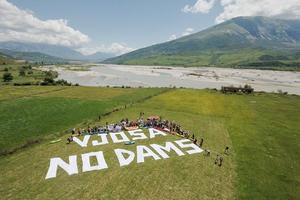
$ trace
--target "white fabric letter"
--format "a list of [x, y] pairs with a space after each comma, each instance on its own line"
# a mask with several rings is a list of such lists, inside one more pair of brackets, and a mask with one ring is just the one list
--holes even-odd
[[158, 154], [165, 159], [165, 158], [169, 158], [169, 155], [166, 154], [165, 151], [170, 152], [172, 150], [174, 150], [177, 154], [178, 155], [180, 156], [185, 155], [182, 151], [171, 142], [166, 142], [166, 145], [164, 146], [159, 145], [155, 144], [151, 144], [150, 146], [157, 151]]
[[[182, 148], [192, 148], [192, 150], [188, 150], [186, 151], [188, 154], [192, 154], [199, 153], [203, 152], [203, 150], [193, 143], [191, 143], [191, 141], [187, 139], [181, 139], [183, 140], [178, 140], [174, 142], [176, 143]], [[188, 144], [183, 144], [187, 142], [188, 142], [190, 143]]]
[[131, 139], [133, 140], [138, 140], [147, 139], [147, 137], [143, 132], [141, 129], [136, 129], [138, 130], [128, 131], [128, 133], [132, 136], [136, 136]]
[[[129, 139], [124, 132], [119, 132], [117, 133], [110, 133], [112, 139], [114, 143], [118, 143], [131, 141]], [[118, 139], [117, 135], [120, 135], [121, 137], [121, 139]]]
[[[84, 154], [82, 154], [82, 171], [85, 172], [90, 171], [99, 170], [103, 169], [108, 168], [107, 164], [104, 158], [103, 152], [101, 151], [97, 152], [92, 152]], [[91, 156], [95, 156], [97, 160], [97, 164], [93, 166], [91, 166], [90, 159]]]
[[90, 138], [90, 135], [85, 135], [83, 141], [82, 141], [78, 138], [77, 137], [73, 137], [73, 141], [80, 145], [82, 147], [87, 147], [87, 144]]
[[166, 136], [167, 134], [159, 130], [152, 128], [147, 129], [149, 130], [150, 138], [153, 138], [157, 136], [155, 135], [161, 135]]
[[[134, 160], [135, 154], [134, 152], [123, 149], [116, 149], [114, 150], [120, 164], [120, 166], [123, 166], [128, 165]], [[126, 158], [125, 159], [124, 154], [128, 154], [129, 156]]]
[[92, 145], [95, 146], [107, 144], [109, 143], [107, 138], [107, 134], [98, 134], [99, 137], [100, 135], [101, 141], [100, 143], [98, 140], [94, 140], [92, 141]]
[[[149, 148], [145, 146], [141, 145], [140, 145], [138, 146], [137, 147], [137, 163], [141, 163], [144, 162], [144, 158], [147, 157], [153, 157], [155, 161], [156, 160], [160, 159], [160, 157], [156, 154]], [[146, 151], [144, 154], [144, 150]]]
[[60, 167], [68, 173], [68, 175], [78, 174], [77, 160], [77, 156], [75, 155], [71, 155], [73, 156], [69, 156], [69, 164], [65, 162], [60, 158], [59, 157], [51, 158], [50, 161], [50, 165], [46, 176], [45, 179], [54, 178], [56, 177], [57, 173], [58, 166]]

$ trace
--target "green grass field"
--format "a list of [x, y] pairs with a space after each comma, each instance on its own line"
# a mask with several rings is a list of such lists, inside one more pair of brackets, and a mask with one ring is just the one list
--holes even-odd
[[81, 123], [86, 123], [92, 120], [97, 120], [99, 116], [116, 108], [120, 108], [161, 92], [165, 89], [146, 89], [96, 88], [74, 87], [59, 87], [43, 86], [13, 87], [7, 86], [1, 88], [0, 103], [0, 152], [3, 153], [11, 151], [21, 146], [41, 140], [46, 136], [52, 137], [61, 134], [62, 131], [67, 130]]
[[[300, 168], [299, 164], [300, 154], [300, 96], [270, 94], [238, 95], [224, 95], [218, 92], [206, 90], [178, 89], [165, 91], [161, 89], [121, 89], [70, 87], [66, 89], [55, 87], [46, 87], [45, 91], [29, 87], [24, 90], [24, 94], [12, 87], [8, 87], [1, 91], [0, 111], [1, 125], [1, 148], [7, 148], [20, 145], [20, 140], [39, 137], [45, 138], [40, 143], [18, 151], [14, 154], [0, 157], [0, 167], [2, 175], [0, 177], [0, 193], [3, 199], [299, 199], [300, 193]], [[74, 143], [66, 146], [65, 141], [69, 134], [64, 134], [64, 130], [74, 127], [86, 128], [88, 124], [103, 124], [107, 121], [114, 122], [126, 117], [135, 119], [141, 111], [148, 115], [159, 115], [166, 119], [173, 120], [181, 124], [186, 129], [194, 133], [197, 138], [204, 138], [204, 148], [210, 149], [213, 153], [209, 158], [201, 154], [188, 155], [181, 157], [171, 154], [169, 159], [155, 161], [147, 157], [145, 163], [140, 164], [134, 163], [124, 167], [119, 166], [112, 149], [120, 148], [134, 150], [136, 145], [113, 144], [95, 147], [90, 145], [86, 148], [82, 148]], [[81, 161], [79, 161], [79, 174], [70, 176], [61, 170], [58, 174], [57, 178], [45, 180], [50, 158], [58, 156], [66, 160], [69, 155], [79, 155], [93, 151], [104, 151], [109, 168], [101, 171], [81, 172]], [[138, 141], [137, 145], [163, 144], [167, 141], [179, 140], [178, 136], [159, 137], [149, 140]], [[95, 119], [104, 110], [108, 111], [116, 107], [135, 102], [132, 106], [102, 118], [100, 122]], [[225, 146], [229, 146], [231, 151], [229, 156], [224, 155], [224, 163], [221, 168], [213, 164], [217, 153], [223, 154]], [[60, 138], [64, 141], [53, 144], [48, 143], [54, 138]]]

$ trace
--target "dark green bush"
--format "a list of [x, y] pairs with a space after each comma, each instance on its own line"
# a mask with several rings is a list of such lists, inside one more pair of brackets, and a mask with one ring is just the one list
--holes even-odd
[[3, 80], [4, 82], [8, 82], [13, 80], [13, 77], [11, 73], [7, 72], [6, 71], [3, 75]]

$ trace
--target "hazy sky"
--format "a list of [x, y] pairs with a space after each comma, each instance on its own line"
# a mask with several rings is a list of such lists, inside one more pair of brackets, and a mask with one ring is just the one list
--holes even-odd
[[113, 52], [118, 54], [157, 43], [163, 42], [199, 31], [236, 16], [249, 15], [281, 16], [287, 18], [298, 18], [300, 15], [300, 0], [294, 0], [190, 0], [78, 0], [0, 0], [0, 41], [18, 41], [46, 43], [67, 46], [81, 51], [85, 53], [92, 53], [96, 51]]

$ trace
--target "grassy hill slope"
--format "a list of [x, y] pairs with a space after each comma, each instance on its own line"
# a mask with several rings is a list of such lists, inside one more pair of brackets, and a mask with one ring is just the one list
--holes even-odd
[[31, 62], [38, 62], [46, 64], [67, 63], [68, 61], [62, 58], [60, 58], [52, 56], [38, 52], [27, 52], [13, 51], [5, 49], [0, 49], [0, 52], [10, 56], [11, 57], [18, 60], [25, 60]]
[[14, 59], [8, 55], [4, 54], [0, 52], [0, 65], [12, 64], [15, 63]]

